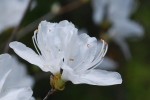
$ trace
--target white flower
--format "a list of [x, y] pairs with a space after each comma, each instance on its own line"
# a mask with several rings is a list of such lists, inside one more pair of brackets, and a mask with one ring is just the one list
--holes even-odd
[[104, 17], [111, 22], [115, 22], [116, 20], [120, 20], [124, 19], [129, 18], [132, 13], [134, 12], [136, 7], [135, 4], [134, 0], [92, 0], [93, 14], [93, 21], [97, 24], [103, 23], [102, 22], [104, 18]]
[[144, 32], [144, 31], [141, 25], [137, 24], [137, 23], [130, 20], [130, 18], [131, 14], [135, 11], [136, 7], [136, 2], [133, 0], [93, 0], [93, 11], [94, 9], [93, 19], [96, 24], [100, 24], [101, 23], [104, 16], [108, 21], [112, 23], [112, 27], [109, 29], [108, 34], [121, 48], [126, 59], [130, 59], [131, 58], [131, 54], [127, 43], [126, 40], [128, 38], [134, 38], [143, 36]]
[[[51, 23], [44, 21], [42, 21], [39, 26], [33, 37], [33, 40], [36, 48], [38, 52], [38, 54], [37, 54], [31, 49], [27, 47], [23, 44], [19, 42], [14, 42], [10, 43], [10, 46], [18, 55], [32, 64], [39, 66], [42, 70], [47, 72], [47, 71], [51, 72], [54, 76], [51, 77], [51, 85], [54, 85], [54, 88], [61, 89], [63, 86], [58, 87], [59, 83], [63, 84], [64, 82], [69, 81], [70, 81], [75, 84], [83, 84], [81, 83], [96, 85], [106, 85], [121, 84], [122, 80], [120, 75], [116, 72], [110, 72], [99, 69], [94, 69], [98, 66], [99, 66], [107, 50], [107, 45], [102, 39], [102, 42], [97, 41], [95, 37], [90, 37], [86, 34], [78, 34], [78, 30], [75, 28], [73, 24], [68, 22], [69, 21], [62, 21], [59, 23]], [[60, 79], [60, 81], [57, 80]]]
[[107, 0], [92, 0], [93, 14], [93, 21], [97, 24], [103, 23], [102, 22], [103, 20], [105, 15], [106, 9], [107, 4], [108, 6], [109, 1]]
[[107, 14], [108, 12], [108, 19], [112, 22], [118, 21], [119, 20], [126, 19], [130, 18], [131, 14], [135, 11], [136, 5], [136, 4], [135, 0], [109, 0], [108, 10]]
[[6, 29], [10, 27], [13, 27], [18, 25], [21, 19], [26, 8], [28, 4], [29, 0], [0, 0], [0, 15], [1, 13], [0, 20], [0, 33]]
[[[15, 59], [13, 59], [10, 55], [6, 54], [2, 54], [1, 56], [0, 54], [0, 100], [34, 100], [32, 96], [32, 91], [30, 87], [31, 85], [31, 80], [25, 73], [24, 68], [21, 67], [23, 66], [18, 66], [18, 62], [17, 65]], [[16, 66], [18, 67], [15, 67]], [[21, 70], [18, 70], [19, 69]]]
[[124, 19], [126, 20], [116, 21], [113, 25], [110, 29], [109, 28], [108, 34], [121, 48], [122, 52], [123, 50], [124, 55], [127, 59], [131, 58], [130, 50], [129, 49], [128, 45], [126, 41], [126, 39], [131, 38], [135, 38], [139, 37], [137, 38], [143, 37], [144, 33], [144, 31], [142, 27], [142, 26], [135, 22], [130, 20]]

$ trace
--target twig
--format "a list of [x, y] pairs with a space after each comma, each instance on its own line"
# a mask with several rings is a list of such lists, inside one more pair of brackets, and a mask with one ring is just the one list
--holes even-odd
[[76, 0], [76, 1], [65, 6], [60, 9], [58, 13], [53, 13], [49, 12], [40, 18], [28, 25], [19, 31], [17, 37], [16, 38], [17, 40], [23, 37], [36, 29], [39, 23], [43, 20], [50, 20], [59, 15], [61, 15], [65, 13], [67, 13], [76, 9], [87, 3], [88, 2], [86, 2], [83, 0]]
[[53, 93], [57, 91], [54, 89], [52, 89], [50, 90], [49, 91], [43, 100], [48, 100], [49, 96], [53, 94]]
[[30, 9], [31, 5], [33, 0], [30, 0], [26, 9], [20, 21], [20, 22], [13, 31], [10, 37], [6, 43], [6, 45], [4, 49], [4, 52], [8, 52], [9, 48], [9, 44], [15, 37], [17, 33], [18, 32], [21, 25], [25, 17]]
[[39, 23], [43, 20], [49, 20], [54, 18], [55, 16], [55, 15], [51, 13], [48, 13], [46, 14], [40, 18], [33, 22], [28, 25], [19, 31], [17, 36], [16, 37], [17, 40], [23, 37], [36, 29]]

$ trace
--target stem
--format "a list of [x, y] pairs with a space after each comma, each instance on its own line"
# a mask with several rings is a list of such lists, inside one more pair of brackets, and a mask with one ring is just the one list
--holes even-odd
[[43, 100], [48, 100], [49, 96], [53, 94], [53, 93], [57, 91], [54, 89], [52, 89], [50, 90], [49, 91]]

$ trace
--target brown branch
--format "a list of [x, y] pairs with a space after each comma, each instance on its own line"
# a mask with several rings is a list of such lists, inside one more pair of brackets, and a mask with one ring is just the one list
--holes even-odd
[[77, 0], [61, 8], [57, 13], [53, 13], [49, 12], [40, 18], [28, 25], [19, 31], [17, 37], [16, 38], [17, 40], [23, 37], [33, 31], [37, 28], [39, 23], [43, 20], [50, 20], [59, 15], [61, 15], [67, 13], [76, 9], [87, 3], [88, 2], [86, 2], [83, 0]]
[[48, 13], [46, 14], [40, 18], [33, 22], [29, 24], [18, 32], [18, 35], [16, 37], [17, 40], [23, 37], [36, 29], [39, 23], [43, 20], [49, 20], [54, 18], [55, 16], [55, 15], [51, 13]]
[[14, 39], [17, 34], [17, 32], [18, 32], [21, 25], [25, 17], [30, 9], [31, 5], [33, 0], [30, 0], [26, 9], [20, 21], [20, 22], [13, 31], [10, 37], [6, 43], [6, 45], [4, 49], [4, 52], [8, 52], [9, 48], [9, 43]]

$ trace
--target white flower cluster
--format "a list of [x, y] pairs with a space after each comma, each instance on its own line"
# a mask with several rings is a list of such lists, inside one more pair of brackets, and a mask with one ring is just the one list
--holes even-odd
[[30, 87], [33, 85], [33, 79], [29, 76], [27, 74], [25, 68], [25, 66], [18, 62], [16, 58], [12, 57], [8, 54], [4, 54], [0, 55], [0, 100], [34, 100], [34, 98], [32, 96], [32, 91]]
[[[21, 57], [26, 60], [30, 63], [36, 65], [46, 72], [50, 72], [53, 74], [51, 78], [52, 83], [51, 84], [55, 89], [59, 89], [61, 90], [62, 85], [58, 84], [57, 85], [57, 81], [61, 82], [63, 85], [66, 81], [70, 81], [75, 84], [83, 84], [100, 85], [104, 86], [108, 85], [121, 84], [122, 80], [120, 74], [116, 72], [112, 72], [104, 70], [100, 69], [102, 68], [97, 68], [101, 63], [106, 53], [107, 49], [107, 45], [103, 40], [99, 41], [98, 42], [96, 38], [92, 37], [89, 37], [86, 33], [79, 34], [78, 31], [73, 24], [65, 20], [58, 23], [51, 23], [44, 21], [42, 21], [39, 25], [38, 30], [35, 31], [33, 38], [33, 42], [37, 51], [38, 55], [34, 51], [23, 44], [17, 41], [10, 43], [10, 47]], [[57, 78], [57, 80], [54, 79]]]
[[130, 49], [129, 51], [128, 44], [126, 43], [126, 39], [128, 38], [131, 38], [142, 37], [144, 32], [144, 31], [141, 25], [140, 25], [136, 22], [132, 21], [130, 18], [131, 14], [135, 11], [136, 7], [136, 4], [134, 0], [92, 0], [93, 12], [93, 19], [96, 24], [101, 24], [104, 19], [107, 20], [112, 23], [112, 27], [108, 30], [108, 34], [121, 48], [124, 54], [124, 55], [127, 59], [131, 58]]
[[[1, 13], [0, 18], [0, 33], [8, 28], [17, 26], [19, 23], [21, 19], [22, 18], [25, 11], [27, 7], [30, 0], [0, 0], [0, 15]], [[32, 2], [31, 9], [33, 9], [36, 5], [36, 4], [35, 0]]]

